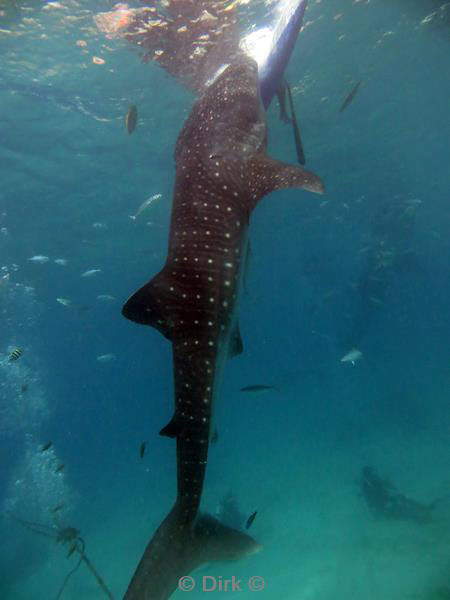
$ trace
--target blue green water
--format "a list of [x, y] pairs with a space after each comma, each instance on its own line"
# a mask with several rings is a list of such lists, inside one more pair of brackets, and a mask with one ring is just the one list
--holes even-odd
[[[305, 22], [287, 72], [294, 94], [308, 166], [322, 177], [327, 190], [324, 198], [295, 190], [274, 193], [262, 201], [251, 218], [251, 256], [239, 313], [245, 353], [227, 363], [217, 414], [219, 440], [210, 453], [203, 508], [213, 513], [230, 490], [244, 516], [259, 511], [250, 532], [265, 547], [260, 553], [238, 563], [209, 565], [192, 576], [264, 577], [263, 598], [294, 600], [436, 600], [450, 597], [450, 501], [439, 503], [429, 524], [373, 518], [356, 484], [363, 464], [371, 464], [408, 496], [426, 504], [450, 493], [450, 299], [449, 187], [450, 7], [443, 2], [403, 0], [309, 1]], [[6, 517], [7, 512], [33, 522], [53, 524], [52, 508], [63, 503], [59, 519], [80, 529], [89, 555], [117, 599], [123, 595], [145, 546], [176, 496], [174, 441], [157, 436], [172, 414], [171, 345], [155, 330], [135, 325], [120, 317], [121, 304], [131, 293], [160, 269], [165, 259], [174, 175], [173, 145], [195, 97], [154, 64], [142, 65], [136, 51], [120, 39], [107, 39], [96, 29], [91, 16], [112, 7], [106, 2], [63, 2], [62, 6], [0, 2], [0, 440], [0, 599], [4, 600], [53, 599], [75, 560], [62, 545], [31, 532]], [[361, 310], [361, 285], [374, 247], [386, 251], [383, 294], [368, 294], [358, 335], [354, 328]], [[291, 129], [279, 121], [275, 102], [268, 113], [270, 155], [295, 163]], [[88, 600], [104, 596], [83, 564], [67, 584], [63, 598]], [[134, 135], [127, 135], [123, 119], [130, 103], [138, 105], [139, 121]], [[354, 365], [340, 362], [354, 334], [363, 357]], [[269, 383], [278, 389], [262, 394], [241, 394], [241, 386]], [[134, 220], [130, 218], [145, 199], [160, 192], [162, 199]], [[357, 81], [363, 82], [350, 107], [339, 113], [343, 100]], [[414, 258], [391, 269], [391, 253]], [[374, 221], [393, 207], [397, 210], [376, 230]], [[18, 361], [7, 361], [14, 346], [24, 350]], [[141, 461], [138, 447], [146, 439], [146, 454]], [[205, 597], [198, 585], [188, 598]], [[51, 440], [52, 448], [41, 453], [41, 446]], [[248, 589], [240, 597], [255, 597]]]

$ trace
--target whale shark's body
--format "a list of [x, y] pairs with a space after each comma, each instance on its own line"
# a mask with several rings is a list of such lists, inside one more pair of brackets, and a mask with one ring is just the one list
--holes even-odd
[[175, 390], [173, 419], [159, 433], [177, 439], [177, 498], [174, 506], [149, 543], [125, 596], [126, 600], [164, 600], [174, 591], [180, 578], [202, 563], [216, 559], [237, 558], [255, 550], [258, 546], [249, 536], [224, 526], [211, 517], [203, 517], [198, 514], [207, 461], [212, 411], [224, 358], [242, 350], [237, 324], [236, 312], [241, 268], [245, 254], [246, 235], [251, 212], [263, 196], [276, 189], [294, 187], [320, 193], [324, 190], [320, 179], [311, 172], [273, 160], [266, 155], [266, 129], [259, 91], [258, 70], [254, 59], [240, 55], [208, 88], [194, 106], [178, 138], [175, 152], [176, 172], [168, 255], [164, 268], [125, 303], [122, 314], [131, 320], [157, 328], [172, 343]]

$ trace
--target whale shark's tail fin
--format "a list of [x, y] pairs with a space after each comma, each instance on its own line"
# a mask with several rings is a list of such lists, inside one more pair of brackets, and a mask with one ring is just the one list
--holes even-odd
[[216, 561], [235, 560], [258, 551], [262, 548], [253, 538], [244, 533], [221, 524], [218, 520], [208, 515], [199, 516], [194, 524], [185, 521], [184, 514], [177, 502], [157, 530], [147, 547], [125, 594], [124, 600], [166, 600], [180, 586], [182, 590], [184, 578], [196, 568], [207, 562]]

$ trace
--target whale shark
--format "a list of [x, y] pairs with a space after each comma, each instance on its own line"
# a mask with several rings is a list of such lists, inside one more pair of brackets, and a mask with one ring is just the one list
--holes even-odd
[[123, 315], [134, 322], [154, 327], [172, 343], [174, 387], [174, 413], [169, 423], [161, 429], [160, 434], [176, 439], [177, 475], [177, 491], [175, 504], [150, 541], [125, 594], [125, 600], [164, 600], [172, 594], [181, 578], [205, 562], [238, 558], [259, 550], [259, 544], [249, 536], [222, 524], [211, 516], [201, 514], [199, 510], [208, 456], [213, 408], [218, 393], [223, 365], [226, 359], [242, 351], [237, 314], [240, 281], [246, 254], [247, 232], [252, 212], [263, 197], [272, 191], [284, 188], [298, 188], [321, 194], [324, 190], [321, 179], [311, 171], [279, 162], [266, 154], [267, 131], [260, 93], [257, 63], [242, 53], [211, 84], [194, 105], [178, 137], [175, 150], [176, 175], [172, 209], [167, 260], [162, 270], [128, 299], [122, 309]]

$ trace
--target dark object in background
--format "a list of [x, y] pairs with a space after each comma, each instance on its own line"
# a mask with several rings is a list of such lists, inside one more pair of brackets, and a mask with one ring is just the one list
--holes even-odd
[[253, 522], [257, 514], [257, 511], [255, 511], [255, 512], [251, 514], [249, 518], [247, 520], [246, 525], [246, 529], [249, 529]]
[[217, 443], [219, 438], [218, 430], [217, 427], [215, 427], [210, 439], [210, 442], [213, 444]]
[[276, 387], [271, 385], [261, 384], [253, 384], [251, 385], [245, 386], [240, 389], [241, 392], [251, 393], [258, 392], [262, 392], [271, 390], [275, 390], [278, 391]]
[[422, 524], [429, 523], [432, 519], [432, 512], [438, 500], [428, 504], [422, 504], [398, 492], [393, 484], [387, 480], [381, 478], [372, 466], [365, 466], [362, 470], [362, 475], [358, 482], [365, 500], [372, 513], [376, 516], [394, 520], [411, 521]]
[[286, 108], [286, 86], [283, 81], [279, 87], [276, 93], [277, 98], [279, 107], [279, 118], [282, 122], [287, 124], [291, 122], [291, 120], [287, 113]]
[[127, 130], [129, 134], [132, 134], [136, 128], [137, 122], [138, 113], [136, 105], [131, 105], [129, 108], [127, 113], [125, 117], [125, 122]]
[[341, 113], [347, 108], [354, 98], [358, 90], [361, 83], [361, 81], [358, 81], [345, 99], [340, 108], [339, 112]]
[[398, 201], [394, 199], [380, 203], [370, 221], [370, 240], [365, 252], [365, 262], [355, 283], [356, 301], [354, 308], [354, 314], [348, 327], [342, 338], [341, 345], [343, 350], [354, 347], [359, 348], [376, 315], [383, 309], [387, 293], [392, 283], [400, 278], [408, 277], [413, 281], [427, 277], [427, 272], [421, 265], [420, 257], [410, 249], [414, 243], [415, 229], [416, 207], [409, 202]]
[[296, 150], [298, 163], [304, 166], [305, 162], [305, 158], [304, 151], [299, 128], [297, 120], [293, 101], [290, 86], [287, 81], [285, 83], [290, 107], [291, 115], [291, 120], [293, 129], [294, 139]]
[[52, 445], [52, 442], [50, 441], [48, 442], [42, 446], [40, 451], [43, 452], [47, 451]]
[[241, 513], [236, 499], [230, 491], [228, 494], [223, 497], [216, 509], [216, 517], [220, 519], [221, 522], [228, 526], [238, 530], [242, 529], [245, 522], [245, 515]]
[[63, 544], [70, 544], [67, 556], [68, 559], [75, 551], [79, 554], [79, 558], [76, 564], [67, 574], [56, 596], [56, 600], [62, 597], [63, 592], [70, 578], [77, 570], [83, 561], [96, 580], [99, 586], [104, 593], [110, 600], [114, 600], [114, 597], [90, 560], [85, 553], [85, 543], [78, 529], [70, 526], [62, 526], [55, 512], [54, 517], [55, 524], [52, 526], [45, 524], [37, 523], [24, 520], [8, 512], [7, 516], [31, 531], [49, 538], [53, 538], [58, 543]]
[[141, 443], [140, 448], [139, 455], [140, 453], [140, 456], [141, 460], [144, 456], [146, 448], [146, 443], [145, 441]]

